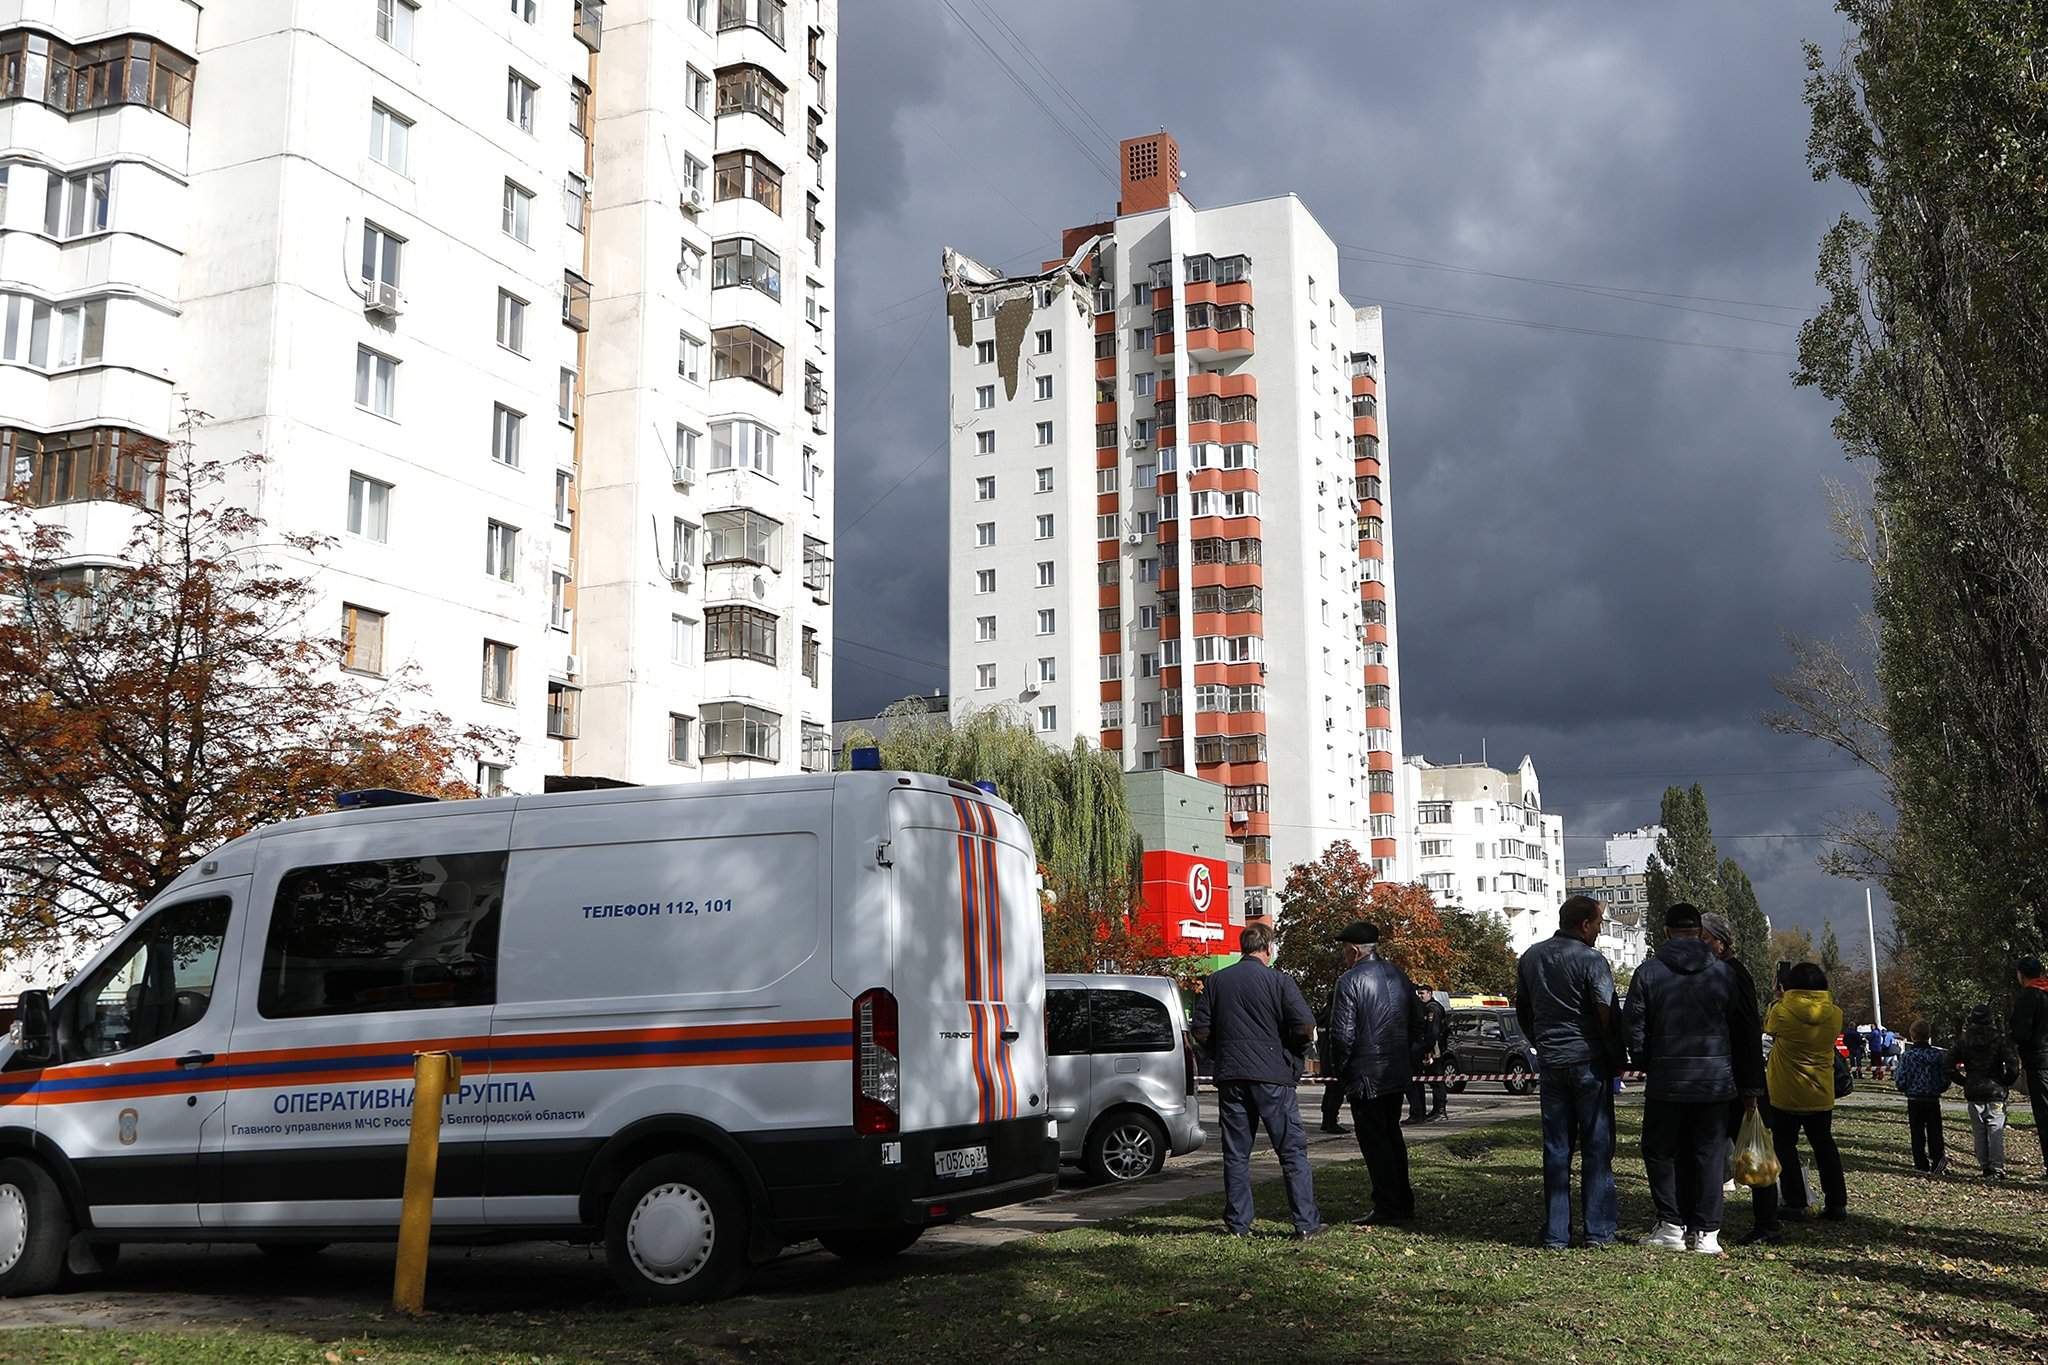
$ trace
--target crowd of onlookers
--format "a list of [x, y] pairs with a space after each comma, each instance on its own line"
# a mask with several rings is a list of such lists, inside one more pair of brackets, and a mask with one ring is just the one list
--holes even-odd
[[[1849, 1190], [1833, 1128], [1835, 1102], [1852, 1091], [1861, 1068], [1839, 1049], [1844, 1020], [1820, 965], [1780, 963], [1766, 1003], [1735, 949], [1729, 920], [1680, 902], [1665, 912], [1665, 938], [1618, 1000], [1608, 961], [1595, 949], [1604, 916], [1600, 901], [1577, 895], [1563, 904], [1558, 932], [1521, 955], [1514, 1009], [1538, 1060], [1545, 1199], [1542, 1244], [1561, 1249], [1573, 1244], [1572, 1162], [1579, 1157], [1579, 1243], [1599, 1248], [1617, 1241], [1614, 1097], [1621, 1071], [1631, 1065], [1646, 1075], [1641, 1144], [1656, 1220], [1644, 1243], [1653, 1248], [1721, 1254], [1725, 1193], [1748, 1187], [1752, 1222], [1741, 1244], [1778, 1242], [1790, 1222], [1848, 1217]], [[1310, 1238], [1326, 1230], [1314, 1196], [1295, 1088], [1316, 1022], [1293, 979], [1271, 969], [1271, 930], [1254, 924], [1243, 933], [1244, 960], [1210, 977], [1196, 1007], [1193, 1031], [1217, 1063], [1228, 1231], [1243, 1236], [1252, 1220], [1248, 1162], [1254, 1128], [1262, 1122], [1279, 1154], [1297, 1234]], [[1344, 967], [1332, 993], [1323, 1046], [1370, 1172], [1373, 1205], [1358, 1224], [1405, 1223], [1415, 1212], [1400, 1114], [1441, 1023], [1401, 968], [1378, 951], [1376, 926], [1360, 921], [1338, 935]], [[2005, 1110], [2012, 1087], [2024, 1078], [2038, 1133], [2048, 1134], [2048, 977], [2037, 958], [2017, 962], [2018, 1002], [2007, 1021], [1980, 1003], [1947, 1048], [1936, 1046], [1927, 1020], [1915, 1020], [1906, 1045], [1850, 1030], [1904, 1095], [1915, 1167], [1936, 1175], [1948, 1169], [1940, 1099], [1958, 1086], [1967, 1105], [1976, 1161], [1985, 1178], [2006, 1179]], [[1818, 1209], [1800, 1155], [1804, 1145], [1818, 1180]], [[1336, 1127], [1335, 1093], [1324, 1109], [1324, 1128]]]

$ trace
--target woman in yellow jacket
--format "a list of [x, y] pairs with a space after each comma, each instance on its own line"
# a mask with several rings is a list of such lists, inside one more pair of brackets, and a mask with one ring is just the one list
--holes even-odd
[[1825, 975], [1815, 963], [1801, 963], [1790, 970], [1766, 1016], [1763, 1030], [1775, 1039], [1767, 1067], [1767, 1083], [1772, 1110], [1773, 1144], [1781, 1165], [1782, 1217], [1797, 1220], [1807, 1217], [1808, 1193], [1798, 1158], [1798, 1139], [1803, 1130], [1812, 1147], [1826, 1201], [1820, 1216], [1834, 1221], [1846, 1217], [1847, 1189], [1840, 1154], [1832, 1132], [1832, 1112], [1835, 1102], [1835, 1041], [1842, 1031], [1843, 1013], [1831, 1000]]

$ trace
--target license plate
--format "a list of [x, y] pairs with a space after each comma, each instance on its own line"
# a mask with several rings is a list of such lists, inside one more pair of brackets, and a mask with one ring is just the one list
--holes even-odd
[[975, 1146], [935, 1152], [935, 1175], [940, 1178], [958, 1178], [985, 1172], [989, 1166], [988, 1150], [986, 1146]]

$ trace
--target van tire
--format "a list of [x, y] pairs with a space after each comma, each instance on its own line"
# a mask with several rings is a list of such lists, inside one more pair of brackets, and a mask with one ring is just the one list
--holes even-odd
[[1163, 1125], [1151, 1114], [1142, 1110], [1130, 1109], [1112, 1112], [1097, 1122], [1084, 1144], [1083, 1163], [1088, 1174], [1099, 1183], [1123, 1183], [1150, 1177], [1163, 1169], [1168, 1153], [1167, 1135]]
[[677, 1153], [654, 1157], [633, 1170], [612, 1198], [606, 1217], [606, 1259], [616, 1284], [631, 1299], [646, 1304], [679, 1305], [711, 1300], [731, 1292], [746, 1269], [749, 1220], [746, 1202], [726, 1169], [704, 1155]]
[[35, 1161], [17, 1157], [0, 1160], [0, 1299], [46, 1293], [57, 1287], [64, 1273], [72, 1227], [72, 1217], [53, 1178]]
[[841, 1259], [856, 1262], [865, 1262], [885, 1260], [906, 1251], [919, 1240], [924, 1230], [922, 1226], [908, 1226], [823, 1233], [817, 1238], [825, 1249]]

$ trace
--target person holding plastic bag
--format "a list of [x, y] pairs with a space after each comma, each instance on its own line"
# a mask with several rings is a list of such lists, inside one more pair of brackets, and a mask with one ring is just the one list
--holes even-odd
[[[1731, 1174], [1736, 1183], [1748, 1186], [1751, 1196], [1752, 1228], [1737, 1241], [1741, 1246], [1782, 1241], [1777, 1183], [1779, 1172], [1775, 1155], [1763, 1164], [1752, 1154], [1745, 1160], [1745, 1144], [1767, 1147], [1770, 1115], [1760, 1026], [1752, 1026], [1738, 1034], [1731, 1030], [1731, 1050], [1739, 1096], [1731, 1102], [1729, 1126], [1736, 1135]], [[1747, 1020], [1760, 1020], [1761, 1008], [1754, 980], [1735, 953], [1732, 923], [1722, 914], [1709, 912], [1701, 916], [1702, 936], [1717, 958], [1729, 967], [1735, 979], [1738, 1008]]]
[[1764, 1030], [1775, 1039], [1768, 1063], [1769, 1098], [1773, 1109], [1774, 1144], [1780, 1164], [1781, 1217], [1801, 1221], [1807, 1216], [1809, 1193], [1798, 1159], [1798, 1139], [1803, 1132], [1812, 1147], [1825, 1199], [1821, 1217], [1831, 1220], [1846, 1219], [1848, 1198], [1842, 1160], [1831, 1127], [1836, 1096], [1835, 1039], [1842, 1031], [1842, 1013], [1830, 997], [1826, 976], [1818, 965], [1804, 961], [1791, 968], [1764, 1020]]

